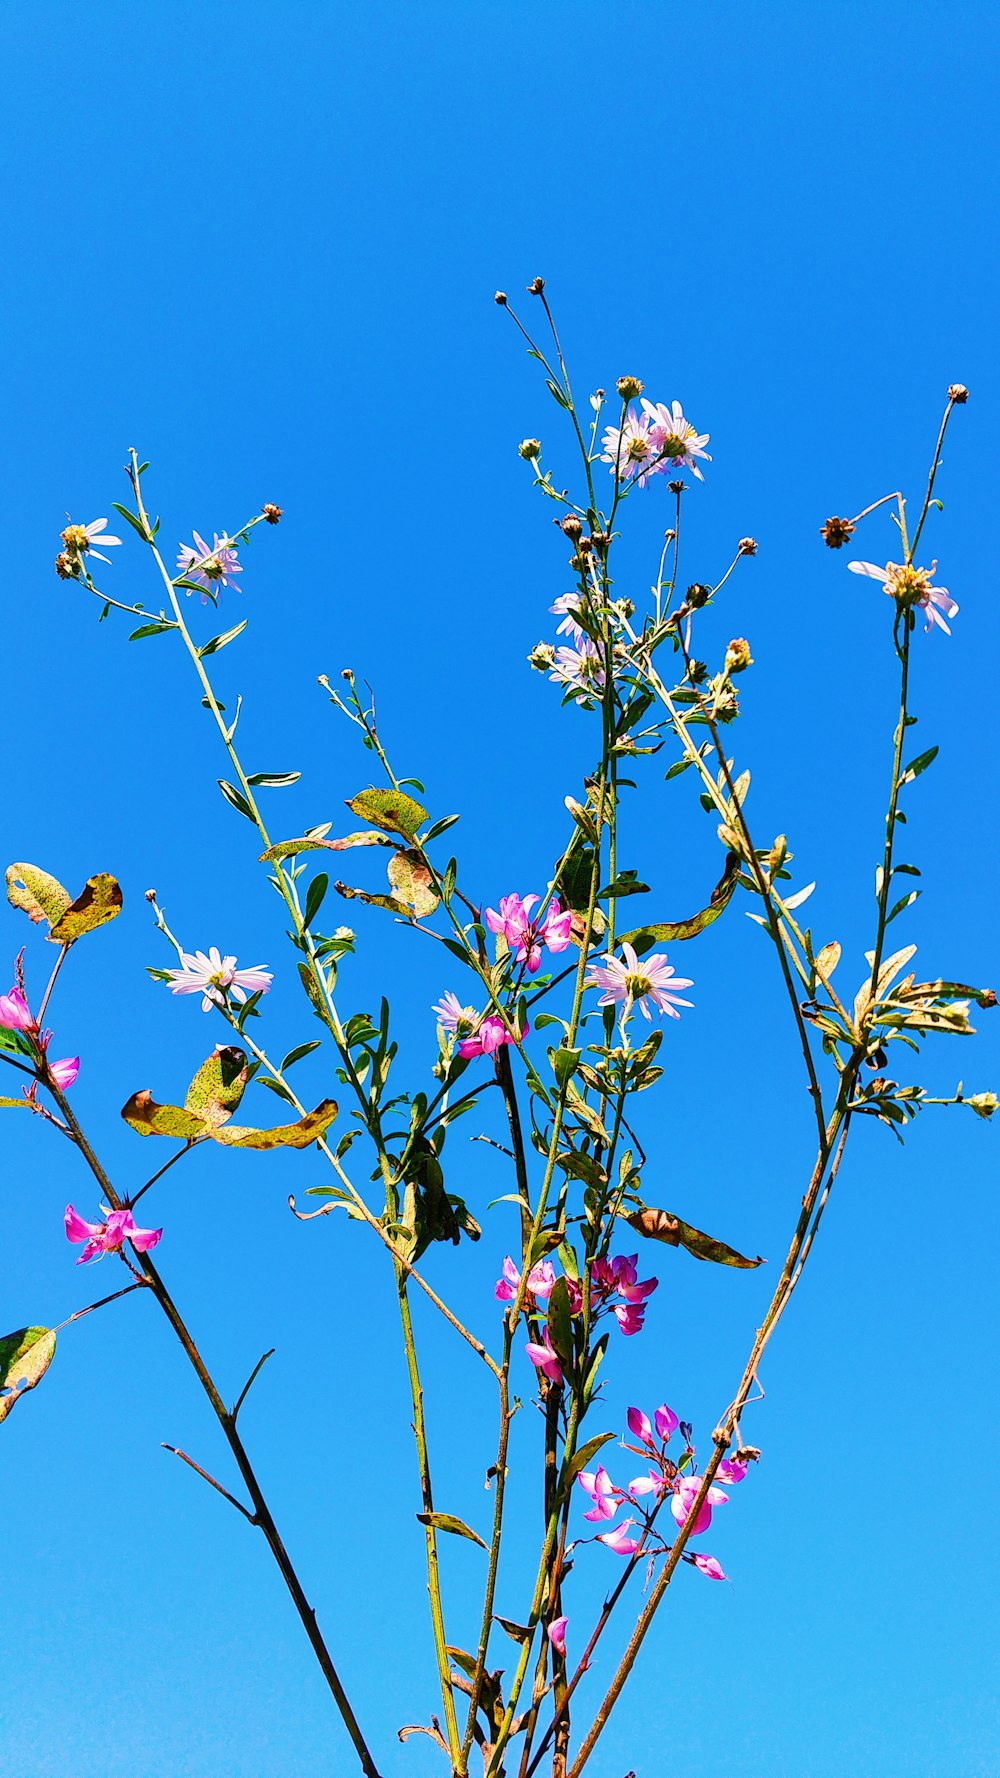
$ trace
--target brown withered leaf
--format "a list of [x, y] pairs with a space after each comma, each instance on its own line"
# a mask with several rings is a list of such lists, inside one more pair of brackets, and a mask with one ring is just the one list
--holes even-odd
[[624, 1219], [631, 1228], [645, 1237], [673, 1246], [683, 1247], [697, 1259], [745, 1269], [757, 1268], [763, 1261], [761, 1256], [751, 1258], [741, 1254], [731, 1247], [665, 1211], [650, 1207], [645, 1207], [627, 1215]]
[[69, 944], [117, 917], [123, 905], [122, 891], [116, 879], [108, 873], [98, 873], [88, 879], [82, 891], [52, 926], [50, 937], [56, 943]]

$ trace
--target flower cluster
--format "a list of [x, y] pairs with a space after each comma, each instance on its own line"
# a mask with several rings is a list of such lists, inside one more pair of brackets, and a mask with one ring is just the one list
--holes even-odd
[[[670, 1547], [654, 1529], [653, 1521], [663, 1499], [668, 1499], [672, 1518], [691, 1536], [699, 1535], [711, 1526], [713, 1511], [729, 1502], [725, 1487], [738, 1484], [747, 1474], [747, 1462], [738, 1457], [723, 1459], [693, 1521], [689, 1523], [704, 1479], [692, 1470], [694, 1453], [690, 1444], [690, 1430], [665, 1403], [655, 1411], [652, 1422], [640, 1408], [629, 1407], [627, 1417], [629, 1429], [640, 1442], [636, 1445], [624, 1444], [624, 1448], [647, 1461], [647, 1472], [636, 1477], [624, 1489], [615, 1485], [604, 1466], [578, 1474], [577, 1480], [592, 1503], [584, 1518], [592, 1524], [613, 1520], [624, 1506], [632, 1507], [631, 1514], [609, 1529], [597, 1534], [597, 1538], [615, 1553], [629, 1558], [642, 1547], [652, 1555], [665, 1554]], [[711, 1579], [727, 1578], [716, 1558], [697, 1552], [685, 1553], [684, 1559]], [[679, 1425], [688, 1442], [677, 1462], [667, 1455], [667, 1444]], [[639, 1530], [639, 1535], [632, 1535], [633, 1526]]]
[[105, 1220], [100, 1223], [89, 1223], [78, 1214], [72, 1205], [67, 1205], [64, 1217], [67, 1239], [74, 1243], [86, 1243], [76, 1263], [81, 1264], [110, 1252], [120, 1252], [125, 1241], [129, 1240], [137, 1252], [145, 1253], [159, 1242], [163, 1228], [153, 1230], [138, 1228], [128, 1208], [113, 1210], [102, 1204], [101, 1210]]
[[175, 994], [202, 993], [202, 1011], [208, 1012], [214, 1006], [225, 1007], [229, 998], [240, 1004], [244, 1004], [251, 992], [267, 993], [274, 976], [261, 965], [241, 970], [236, 967], [236, 957], [232, 955], [222, 956], [217, 947], [211, 947], [207, 954], [200, 951], [191, 954], [181, 951], [182, 967], [164, 972], [172, 984], [171, 992]]
[[[606, 1313], [613, 1314], [623, 1334], [629, 1336], [641, 1331], [646, 1311], [646, 1300], [659, 1285], [656, 1277], [641, 1281], [637, 1277], [637, 1255], [595, 1259], [590, 1274], [591, 1327]], [[547, 1302], [558, 1280], [553, 1261], [545, 1259], [536, 1263], [527, 1274], [525, 1308], [529, 1314], [542, 1302]], [[525, 1350], [532, 1364], [553, 1382], [564, 1381], [564, 1367], [546, 1326], [542, 1330], [540, 1341], [527, 1343]], [[511, 1256], [507, 1254], [494, 1293], [499, 1302], [515, 1301], [521, 1282], [521, 1273]], [[570, 1316], [580, 1316], [583, 1306], [583, 1289], [579, 1281], [567, 1274], [564, 1279]]]
[[[487, 1054], [491, 1054], [514, 1041], [511, 1031], [500, 1016], [495, 1014], [478, 1015], [473, 1007], [462, 1005], [454, 993], [448, 990], [432, 1008], [442, 1030], [450, 1036], [458, 1038], [457, 1053], [462, 1059], [472, 1059]], [[521, 1029], [521, 1039], [527, 1035], [530, 1028], [526, 1022]]]
[[214, 533], [212, 547], [208, 545], [198, 532], [193, 531], [194, 545], [179, 545], [177, 567], [179, 576], [193, 581], [202, 587], [202, 604], [207, 603], [217, 587], [235, 585], [235, 577], [243, 572], [236, 551], [227, 538]]
[[603, 452], [601, 460], [611, 465], [611, 474], [624, 481], [636, 474], [641, 488], [652, 474], [669, 472], [672, 467], [687, 467], [698, 480], [704, 479], [695, 459], [712, 461], [704, 447], [710, 439], [708, 434], [700, 435], [685, 417], [680, 402], [674, 401], [671, 405], [655, 404], [643, 397], [640, 414], [630, 405], [625, 414], [620, 428], [608, 427], [602, 438]]
[[530, 975], [538, 971], [542, 958], [542, 950], [545, 946], [554, 953], [561, 953], [571, 943], [572, 913], [562, 911], [559, 899], [552, 899], [543, 916], [532, 922], [530, 912], [540, 898], [533, 894], [523, 898], [510, 894], [501, 898], [499, 912], [489, 907], [486, 911], [486, 924], [493, 933], [502, 936], [518, 962], [525, 964]]
[[62, 1092], [74, 1084], [79, 1072], [79, 1056], [49, 1061], [46, 1054], [53, 1034], [51, 1030], [41, 1031], [29, 1008], [23, 989], [15, 984], [7, 995], [0, 995], [0, 1027], [22, 1033], [34, 1040], [39, 1060], [43, 1062], [49, 1077]]

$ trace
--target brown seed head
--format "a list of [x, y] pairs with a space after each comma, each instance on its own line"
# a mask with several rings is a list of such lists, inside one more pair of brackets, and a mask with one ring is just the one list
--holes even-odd
[[685, 491], [686, 485], [683, 481], [678, 479], [668, 483], [669, 491], [675, 494], [679, 494]]
[[63, 579], [77, 577], [80, 572], [80, 561], [78, 556], [65, 551], [59, 553], [55, 559], [55, 568], [59, 577]]
[[596, 531], [592, 533], [591, 541], [594, 547], [600, 551], [606, 551], [610, 546], [612, 539], [610, 534], [600, 531]]
[[838, 549], [844, 545], [854, 533], [855, 527], [854, 523], [849, 519], [832, 516], [821, 528], [821, 535], [829, 548]]
[[153, 903], [157, 900], [157, 892], [152, 888], [145, 890], [145, 898], [148, 902]]
[[507, 306], [507, 296], [505, 292], [498, 290], [495, 294], [494, 299], [495, 303], [500, 306]]
[[538, 296], [542, 294], [544, 290], [544, 280], [540, 277], [535, 277], [527, 288], [529, 294]]
[[263, 506], [262, 511], [263, 516], [268, 523], [275, 526], [280, 520], [282, 516], [282, 509], [278, 506], [272, 503], [268, 503]]
[[756, 555], [758, 547], [756, 540], [752, 537], [744, 537], [739, 540], [738, 547], [738, 552], [742, 555]]
[[582, 522], [576, 514], [570, 514], [559, 522], [561, 529], [567, 537], [577, 541], [582, 535], [583, 527]]
[[686, 601], [690, 607], [697, 609], [704, 607], [711, 595], [712, 588], [706, 584], [694, 583], [687, 588]]
[[966, 386], [959, 384], [953, 384], [949, 386], [948, 393], [949, 398], [952, 403], [961, 405], [967, 403], [969, 396], [969, 392]]
[[619, 395], [625, 402], [637, 398], [643, 392], [644, 386], [643, 382], [634, 376], [622, 376], [617, 380], [616, 387]]
[[983, 1008], [991, 1008], [997, 1006], [997, 994], [991, 989], [984, 989], [976, 996], [977, 1004]]

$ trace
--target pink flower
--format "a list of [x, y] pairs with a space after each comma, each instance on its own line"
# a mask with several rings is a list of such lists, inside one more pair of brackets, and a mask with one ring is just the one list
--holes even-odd
[[137, 1228], [128, 1209], [110, 1210], [102, 1204], [101, 1208], [106, 1220], [97, 1224], [88, 1223], [78, 1215], [72, 1205], [67, 1205], [64, 1218], [67, 1237], [73, 1243], [86, 1243], [77, 1265], [109, 1252], [120, 1251], [125, 1240], [130, 1240], [134, 1248], [141, 1253], [146, 1252], [158, 1243], [163, 1229], [150, 1230]]
[[591, 1300], [593, 1305], [605, 1304], [612, 1292], [617, 1292], [625, 1301], [611, 1306], [624, 1334], [631, 1336], [642, 1328], [645, 1312], [645, 1299], [659, 1286], [656, 1277], [642, 1282], [637, 1281], [637, 1255], [607, 1259], [599, 1257], [593, 1264], [591, 1272]]
[[658, 1435], [663, 1442], [667, 1442], [679, 1423], [678, 1416], [664, 1403], [656, 1411], [654, 1415], [654, 1423]]
[[[644, 1443], [654, 1449], [653, 1429], [647, 1416], [636, 1407], [630, 1407], [627, 1412], [627, 1420], [630, 1430]], [[655, 1411], [654, 1420], [656, 1434], [662, 1443], [666, 1443], [679, 1423], [678, 1418], [669, 1407], [664, 1404]]]
[[650, 1469], [647, 1475], [636, 1478], [629, 1484], [628, 1492], [634, 1499], [651, 1493], [658, 1494], [662, 1493], [667, 1486], [666, 1480], [661, 1473]]
[[693, 425], [685, 419], [680, 402], [674, 401], [670, 409], [664, 404], [653, 404], [644, 398], [642, 404], [649, 429], [649, 440], [655, 454], [660, 460], [656, 465], [657, 470], [665, 471], [671, 466], [688, 467], [697, 479], [704, 479], [695, 462], [695, 457], [710, 462], [711, 458], [703, 448], [711, 435], [698, 435]]
[[[556, 1282], [555, 1270], [551, 1260], [538, 1261], [528, 1274], [527, 1288], [537, 1300], [547, 1300]], [[520, 1284], [520, 1273], [512, 1258], [508, 1254], [503, 1261], [502, 1275], [495, 1288], [495, 1298], [500, 1301], [514, 1301]]]
[[694, 985], [690, 979], [675, 977], [673, 966], [667, 966], [666, 954], [655, 954], [641, 963], [632, 945], [626, 941], [622, 947], [624, 960], [609, 956], [599, 963], [591, 963], [586, 985], [605, 989], [598, 1003], [601, 1007], [623, 1001], [627, 1018], [636, 1001], [648, 1021], [651, 1017], [647, 1004], [647, 997], [651, 998], [660, 1011], [678, 1018], [677, 1006], [688, 1007], [691, 1003], [681, 998], [677, 991]]
[[[673, 1486], [674, 1491], [670, 1504], [672, 1514], [679, 1525], [684, 1526], [689, 1518], [702, 1482], [702, 1477], [687, 1475], [676, 1477]], [[728, 1497], [722, 1489], [711, 1486], [691, 1528], [691, 1535], [699, 1534], [709, 1527], [712, 1517], [712, 1509], [728, 1503]]]
[[584, 1514], [585, 1519], [592, 1522], [606, 1520], [613, 1518], [623, 1497], [621, 1490], [615, 1487], [603, 1466], [599, 1466], [595, 1472], [581, 1472], [576, 1479], [592, 1500], [592, 1508]]
[[531, 922], [530, 910], [538, 901], [538, 896], [530, 895], [522, 899], [514, 893], [501, 898], [499, 913], [491, 908], [486, 909], [486, 923], [492, 932], [502, 935], [518, 962], [526, 962], [529, 973], [535, 973], [540, 966], [543, 945], [556, 953], [563, 951], [571, 941], [572, 913], [562, 913], [559, 901], [555, 899], [549, 904], [543, 920]]
[[580, 609], [581, 603], [580, 595], [574, 591], [559, 596], [549, 610], [551, 614], [560, 616], [562, 620], [557, 628], [556, 634], [564, 634], [577, 645], [584, 640], [586, 633], [577, 621], [576, 616]]
[[235, 576], [242, 573], [236, 550], [216, 532], [211, 550], [197, 531], [193, 533], [195, 547], [180, 545], [177, 560], [178, 575], [194, 581], [207, 590], [202, 593], [202, 604], [206, 603], [209, 594], [215, 585], [230, 586]]
[[884, 569], [865, 561], [852, 561], [848, 565], [851, 571], [881, 581], [886, 593], [895, 599], [897, 607], [901, 610], [916, 606], [923, 611], [927, 619], [924, 631], [928, 632], [936, 625], [949, 635], [951, 631], [941, 612], [953, 619], [960, 609], [944, 587], [931, 587], [930, 581], [936, 570], [937, 562], [933, 562], [930, 570], [903, 564], [887, 563]]
[[559, 1358], [552, 1346], [547, 1326], [543, 1331], [542, 1343], [527, 1343], [525, 1350], [532, 1363], [554, 1382], [562, 1382], [563, 1372]]
[[11, 1030], [28, 1031], [35, 1029], [35, 1022], [32, 1017], [22, 990], [15, 985], [7, 995], [0, 995], [0, 1026]]
[[229, 997], [241, 1005], [252, 992], [268, 992], [274, 976], [262, 966], [237, 970], [235, 955], [222, 956], [215, 946], [206, 954], [200, 951], [190, 954], [181, 952], [182, 968], [166, 972], [173, 984], [171, 991], [175, 994], [187, 994], [199, 992], [203, 995], [202, 1010], [207, 1012], [214, 1006], [225, 1006]]
[[743, 1480], [747, 1472], [747, 1464], [734, 1459], [725, 1458], [721, 1462], [716, 1473], [719, 1481], [727, 1485], [735, 1485]]
[[644, 415], [638, 415], [633, 407], [628, 407], [621, 428], [607, 427], [602, 439], [603, 452], [600, 460], [611, 464], [610, 473], [625, 481], [638, 472], [639, 487], [643, 486], [653, 470], [658, 450], [651, 433], [650, 420]]
[[638, 1549], [640, 1540], [627, 1535], [628, 1528], [634, 1523], [633, 1519], [627, 1518], [621, 1524], [610, 1531], [602, 1534], [598, 1534], [598, 1540], [604, 1542], [614, 1553], [624, 1556], [631, 1556]]
[[632, 1335], [642, 1330], [646, 1308], [644, 1303], [637, 1304], [625, 1303], [613, 1306], [613, 1313], [618, 1321], [623, 1334]]
[[727, 1577], [717, 1559], [711, 1556], [699, 1553], [695, 1553], [686, 1558], [704, 1575], [715, 1580], [725, 1580]]
[[627, 1422], [630, 1430], [644, 1443], [652, 1447], [654, 1443], [651, 1424], [648, 1418], [642, 1411], [635, 1407], [629, 1407], [627, 1411]]
[[566, 1654], [565, 1634], [568, 1622], [568, 1617], [563, 1615], [551, 1622], [547, 1630], [548, 1640], [557, 1653], [565, 1658]]
[[[504, 1045], [510, 1044], [513, 1040], [503, 1020], [498, 1015], [487, 1015], [482, 1020], [477, 1031], [462, 1040], [458, 1046], [458, 1055], [466, 1060], [486, 1054], [491, 1054]], [[526, 1021], [520, 1033], [522, 1040], [528, 1034], [530, 1027]]]
[[58, 1088], [64, 1092], [75, 1083], [79, 1072], [79, 1057], [74, 1057], [47, 1062], [48, 1070]]
[[555, 650], [555, 663], [548, 677], [553, 681], [590, 696], [603, 691], [605, 680], [604, 659], [599, 649], [588, 637], [584, 637], [576, 648], [561, 646]]

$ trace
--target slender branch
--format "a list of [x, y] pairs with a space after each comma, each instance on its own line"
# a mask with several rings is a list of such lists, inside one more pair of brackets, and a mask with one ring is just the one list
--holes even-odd
[[212, 1476], [181, 1449], [161, 1441], [161, 1448], [177, 1456], [215, 1489], [246, 1518], [251, 1525], [257, 1526], [259, 1522], [255, 1514], [251, 1513], [244, 1505]]

